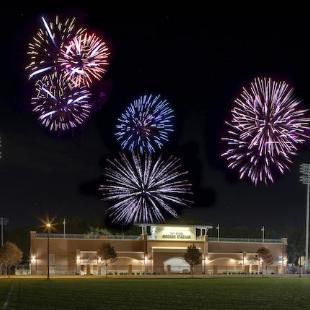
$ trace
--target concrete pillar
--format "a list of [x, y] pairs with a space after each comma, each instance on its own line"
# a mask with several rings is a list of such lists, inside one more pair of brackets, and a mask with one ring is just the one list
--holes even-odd
[[171, 274], [171, 265], [167, 265], [166, 267], [167, 269], [167, 273], [168, 275]]
[[132, 275], [132, 265], [130, 265], [132, 264], [128, 265], [128, 274], [131, 275]]
[[80, 251], [78, 248], [76, 251], [76, 273], [79, 274], [81, 273], [80, 256]]
[[148, 272], [148, 243], [148, 239], [146, 231], [146, 226], [144, 229], [143, 241], [144, 253], [144, 258], [143, 258], [144, 260], [143, 265], [144, 263], [144, 268], [143, 268], [145, 273]]

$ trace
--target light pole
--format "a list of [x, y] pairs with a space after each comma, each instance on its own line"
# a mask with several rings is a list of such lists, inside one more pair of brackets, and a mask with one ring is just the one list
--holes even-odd
[[265, 240], [265, 228], [263, 225], [261, 229], [262, 233], [262, 241], [264, 244]]
[[66, 237], [66, 220], [64, 217], [63, 224], [63, 235], [65, 239]]
[[220, 239], [220, 225], [218, 224], [216, 228], [217, 230], [217, 241], [221, 240]]
[[47, 235], [47, 278], [49, 281], [50, 277], [50, 256], [49, 258], [50, 246], [49, 242], [50, 237], [51, 223], [49, 222], [46, 223]]
[[4, 241], [4, 226], [7, 225], [8, 221], [8, 219], [3, 217], [0, 217], [1, 233], [1, 247], [3, 247]]
[[308, 268], [309, 258], [309, 200], [310, 180], [310, 164], [302, 164], [300, 167], [300, 171], [302, 175], [301, 174], [300, 180], [303, 184], [307, 185], [307, 193], [306, 212], [306, 231], [305, 250], [305, 263], [304, 261], [305, 270], [306, 272]]

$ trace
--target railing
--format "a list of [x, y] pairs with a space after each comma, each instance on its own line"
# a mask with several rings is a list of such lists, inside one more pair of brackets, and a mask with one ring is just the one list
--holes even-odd
[[[263, 241], [262, 239], [246, 238], [219, 238], [219, 241], [217, 237], [208, 237], [208, 241], [214, 242], [246, 242], [259, 243], [263, 243]], [[282, 243], [282, 240], [280, 239], [264, 239], [264, 243]]]
[[[187, 265], [174, 265], [169, 267], [162, 265], [149, 265], [145, 266], [142, 262], [140, 264], [132, 265], [108, 265], [107, 271], [107, 275], [112, 276], [128, 276], [132, 275], [136, 276], [151, 275], [190, 275], [190, 267]], [[212, 266], [204, 265], [199, 265], [194, 267], [194, 274], [199, 275], [246, 275], [257, 275], [262, 274], [261, 269], [257, 264], [252, 265], [251, 272], [248, 269], [246, 272], [242, 264], [234, 265], [217, 264]], [[85, 264], [72, 265], [68, 266], [58, 265], [50, 265], [50, 275], [83, 275], [104, 276], [106, 272], [105, 266], [96, 262], [92, 264], [86, 262]], [[267, 266], [267, 271], [264, 267], [264, 274], [278, 274], [284, 272], [286, 267], [279, 264], [275, 264]], [[31, 265], [31, 275], [39, 275], [46, 276], [47, 269], [46, 264]], [[29, 268], [22, 273], [19, 274], [29, 275], [30, 271]], [[282, 271], [279, 267], [283, 267]]]
[[[133, 235], [125, 235], [121, 234], [115, 235], [110, 235], [88, 234], [58, 234], [52, 233], [48, 236], [52, 239], [79, 239], [92, 240], [96, 239], [109, 240], [141, 240], [141, 236]], [[262, 239], [246, 238], [221, 238], [218, 241], [218, 237], [208, 237], [208, 241], [213, 242], [242, 242], [263, 243]], [[282, 239], [264, 239], [264, 243], [282, 243]], [[48, 234], [46, 233], [37, 233], [35, 238], [47, 238]], [[204, 237], [197, 236], [195, 241], [203, 241]], [[160, 240], [150, 237], [152, 236], [148, 236], [148, 240]], [[180, 241], [183, 239], [178, 240], [172, 241]], [[184, 242], [189, 240], [183, 240]], [[168, 241], [170, 240], [165, 240]]]
[[148, 240], [153, 241], [186, 241], [184, 242], [189, 241], [187, 242], [196, 241], [203, 241], [205, 240], [205, 236], [196, 236], [195, 238], [191, 239], [181, 239], [183, 238], [177, 239], [179, 238], [171, 239], [167, 239], [157, 238], [152, 236], [148, 236]]
[[[142, 236], [132, 235], [112, 235], [82, 234], [59, 234], [51, 233], [49, 236], [50, 239], [85, 239], [89, 240], [94, 239], [101, 239], [106, 240], [104, 239], [113, 240], [140, 240]], [[46, 233], [37, 233], [35, 238], [47, 238], [48, 234]]]

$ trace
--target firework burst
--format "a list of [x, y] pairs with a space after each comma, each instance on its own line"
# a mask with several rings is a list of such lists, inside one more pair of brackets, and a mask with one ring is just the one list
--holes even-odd
[[72, 39], [69, 43], [62, 48], [59, 61], [64, 72], [65, 76], [72, 85], [72, 86], [77, 87], [84, 85], [90, 86], [90, 85], [95, 79], [99, 80], [106, 71], [106, 67], [108, 66], [108, 59], [109, 53], [108, 48], [105, 42], [93, 34], [91, 35], [86, 33]]
[[172, 156], [166, 161], [160, 157], [154, 161], [150, 155], [141, 156], [138, 153], [128, 157], [122, 153], [119, 158], [108, 161], [108, 165], [105, 170], [105, 184], [99, 187], [103, 194], [103, 199], [112, 203], [108, 210], [109, 215], [114, 222], [127, 224], [132, 223], [144, 223], [157, 221], [160, 222], [164, 221], [164, 214], [168, 214], [177, 218], [177, 213], [173, 207], [175, 205], [186, 206], [191, 202], [185, 198], [191, 193], [191, 186], [185, 177], [187, 173], [181, 170], [180, 160]]
[[221, 155], [227, 159], [229, 169], [238, 169], [241, 178], [246, 177], [250, 179], [255, 185], [260, 182], [268, 183], [274, 181], [273, 172], [279, 172], [282, 174], [288, 169], [292, 161], [290, 157], [295, 156], [299, 146], [309, 139], [309, 125], [310, 119], [305, 117], [306, 110], [299, 109], [300, 101], [296, 100], [293, 95], [293, 89], [285, 82], [276, 82], [266, 78], [262, 79], [256, 78], [251, 84], [249, 89], [243, 88], [241, 95], [235, 101], [235, 105], [232, 110], [232, 117], [231, 121], [227, 122], [228, 128], [228, 135], [223, 139], [227, 144], [227, 151]]
[[71, 129], [73, 129], [82, 124], [88, 119], [93, 105], [89, 103], [91, 95], [88, 89], [84, 86], [78, 89], [71, 89], [62, 75], [55, 74], [46, 76], [42, 79], [36, 82], [35, 86], [36, 90], [36, 97], [32, 98], [33, 111], [40, 115], [38, 118], [41, 123], [52, 131], [65, 131]]
[[147, 152], [151, 153], [155, 152], [156, 148], [161, 148], [166, 141], [167, 143], [170, 133], [174, 131], [172, 119], [174, 118], [173, 110], [170, 108], [167, 100], [163, 99], [160, 96], [146, 95], [140, 97], [132, 102], [118, 120], [117, 126], [117, 131], [115, 135], [120, 144], [123, 149], [127, 149], [131, 151], [138, 151], [141, 153]]
[[64, 44], [72, 39], [76, 36], [78, 36], [84, 33], [85, 29], [76, 27], [75, 18], [68, 18], [62, 21], [57, 15], [54, 21], [48, 22], [42, 16], [42, 28], [40, 28], [29, 44], [27, 53], [30, 57], [30, 62], [26, 69], [29, 73], [29, 79], [36, 77], [42, 76], [56, 72], [58, 67], [58, 60], [60, 51]]

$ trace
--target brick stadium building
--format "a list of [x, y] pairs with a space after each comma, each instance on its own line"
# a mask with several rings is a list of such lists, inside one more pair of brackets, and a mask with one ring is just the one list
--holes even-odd
[[[141, 235], [135, 236], [121, 235], [49, 234], [50, 248], [50, 274], [76, 274], [85, 275], [89, 274], [100, 275], [105, 273], [105, 269], [97, 253], [97, 249], [104, 243], [109, 243], [115, 248], [118, 257], [116, 261], [108, 267], [108, 274], [169, 274], [188, 273], [190, 268], [183, 258], [185, 252], [188, 246], [194, 244], [202, 253], [202, 263], [195, 268], [195, 274], [249, 273], [258, 273], [265, 268], [257, 256], [257, 250], [262, 247], [269, 248], [273, 257], [273, 263], [267, 267], [267, 273], [284, 273], [287, 265], [287, 238], [262, 240], [256, 239], [210, 238], [207, 233], [211, 226], [155, 225], [141, 226]], [[47, 270], [47, 234], [37, 233], [32, 230], [30, 234], [31, 244], [30, 252], [31, 258], [31, 274], [45, 274]]]

